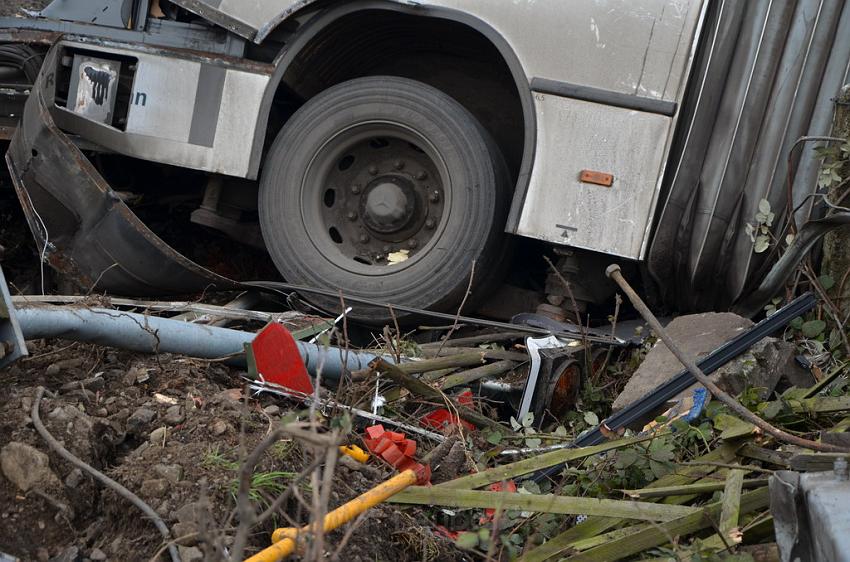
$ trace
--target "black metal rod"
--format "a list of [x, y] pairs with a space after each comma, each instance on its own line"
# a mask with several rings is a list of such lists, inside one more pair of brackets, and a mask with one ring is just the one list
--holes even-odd
[[[698, 362], [697, 366], [706, 374], [711, 374], [743, 353], [753, 345], [788, 324], [795, 318], [811, 310], [816, 305], [816, 299], [812, 293], [807, 292], [776, 312], [724, 344]], [[685, 369], [666, 382], [658, 386], [648, 394], [602, 422], [609, 428], [613, 430], [628, 426], [654, 411], [669, 400], [688, 388], [696, 382], [691, 372]], [[596, 445], [605, 441], [605, 437], [598, 427], [583, 435], [572, 444], [573, 448]], [[566, 466], [562, 464], [542, 470], [531, 476], [536, 483], [555, 476]]]
[[[452, 322], [456, 320], [460, 323], [540, 335], [552, 335], [559, 337], [576, 340], [586, 340], [592, 343], [624, 347], [628, 343], [616, 338], [588, 335], [583, 335], [578, 332], [561, 332], [519, 324], [514, 324], [437, 312], [400, 305], [390, 304], [365, 298], [343, 295], [345, 302], [387, 309], [391, 308], [393, 311], [444, 320]], [[293, 292], [312, 294], [338, 299], [341, 294], [330, 290], [278, 282], [250, 282], [242, 284], [247, 287], [280, 293]]]

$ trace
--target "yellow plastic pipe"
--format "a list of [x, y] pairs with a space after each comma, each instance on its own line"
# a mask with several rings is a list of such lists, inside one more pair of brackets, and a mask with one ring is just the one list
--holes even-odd
[[[406, 470], [399, 474], [334, 510], [326, 515], [323, 522], [324, 532], [330, 532], [352, 520], [362, 513], [417, 482], [417, 474], [412, 470]], [[295, 551], [297, 545], [296, 541], [299, 534], [309, 533], [312, 529], [309, 525], [300, 529], [294, 528], [280, 528], [275, 530], [272, 535], [272, 545], [264, 550], [245, 560], [245, 562], [277, 562], [290, 555]]]

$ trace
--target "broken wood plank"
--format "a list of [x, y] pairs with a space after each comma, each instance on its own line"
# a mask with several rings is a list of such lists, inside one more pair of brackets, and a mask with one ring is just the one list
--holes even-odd
[[394, 503], [440, 506], [460, 508], [483, 508], [577, 515], [581, 514], [647, 521], [670, 521], [700, 512], [699, 508], [643, 502], [549, 495], [540, 495], [472, 490], [440, 489], [436, 487], [413, 486], [387, 500]]
[[803, 453], [792, 456], [789, 461], [789, 465], [792, 470], [803, 472], [810, 472], [829, 471], [833, 470], [835, 460], [842, 458], [850, 460], [850, 455], [839, 453]]
[[741, 542], [740, 537], [736, 537], [732, 535], [739, 525], [740, 512], [740, 508], [745, 472], [742, 470], [730, 470], [724, 490], [722, 504], [720, 523], [720, 530], [724, 538], [728, 540], [730, 544], [736, 544]]
[[[570, 562], [593, 562], [618, 560], [629, 557], [654, 547], [662, 545], [677, 537], [694, 533], [711, 526], [712, 521], [716, 521], [722, 509], [722, 502], [716, 502], [692, 514], [667, 522], [653, 524], [649, 526], [644, 525], [640, 531], [566, 558]], [[743, 515], [765, 507], [769, 504], [768, 488], [762, 488], [742, 495], [739, 514]]]
[[[699, 495], [724, 490], [729, 481], [725, 482], [712, 482], [700, 483], [678, 486], [648, 488], [628, 490], [621, 490], [624, 494], [635, 499], [640, 499], [654, 497], [663, 497], [679, 495]], [[742, 481], [742, 485], [744, 489], [749, 489], [766, 486], [769, 480], [768, 478], [761, 478]], [[733, 473], [740, 471], [732, 470]]]
[[756, 460], [785, 468], [789, 468], [788, 460], [792, 457], [789, 453], [776, 451], [757, 446], [752, 443], [745, 443], [737, 450], [737, 454], [743, 457]]
[[722, 505], [717, 534], [707, 539], [703, 545], [707, 548], [714, 549], [719, 552], [725, 550], [731, 545], [739, 545], [742, 541], [742, 534], [739, 527], [740, 505], [745, 472], [741, 470], [731, 470], [727, 479], [721, 503]]
[[589, 447], [577, 448], [567, 448], [541, 454], [531, 458], [488, 469], [484, 471], [439, 484], [435, 487], [446, 489], [472, 489], [477, 488], [549, 467], [565, 462], [584, 458], [656, 438], [657, 434], [645, 436], [618, 440]]
[[[597, 536], [622, 523], [623, 519], [593, 517], [565, 531], [524, 555], [522, 562], [543, 562], [561, 554], [569, 549], [573, 549], [584, 540]], [[667, 475], [649, 486], [665, 487], [685, 484], [703, 479], [717, 471], [717, 468], [709, 465], [695, 465], [681, 468], [675, 473]], [[734, 448], [725, 443], [696, 460], [710, 462], [718, 461], [727, 462], [734, 459]], [[662, 503], [673, 504], [682, 504], [695, 499], [694, 495], [688, 496], [674, 496], [665, 498]]]
[[793, 413], [824, 414], [837, 413], [850, 411], [850, 396], [820, 396], [818, 397], [809, 398], [798, 400], [792, 400], [768, 402], [765, 407], [769, 408], [778, 402], [781, 407], [788, 407]]
[[639, 532], [642, 528], [638, 525], [618, 529], [579, 540], [573, 542], [570, 548], [575, 550], [582, 551], [587, 550], [606, 543], [613, 540], [618, 540]]

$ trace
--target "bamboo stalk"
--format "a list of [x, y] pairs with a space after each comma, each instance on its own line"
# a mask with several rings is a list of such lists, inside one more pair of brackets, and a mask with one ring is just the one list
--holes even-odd
[[523, 332], [501, 332], [503, 333], [486, 334], [453, 339], [442, 342], [425, 343], [420, 346], [421, 349], [437, 349], [441, 347], [461, 347], [473, 345], [495, 343], [526, 338], [530, 334]]
[[454, 367], [467, 367], [486, 364], [486, 353], [483, 351], [476, 351], [461, 354], [409, 362], [398, 365], [398, 369], [407, 374], [417, 374]]
[[444, 391], [459, 386], [463, 386], [486, 377], [498, 376], [510, 371], [517, 366], [517, 362], [506, 360], [493, 363], [447, 376], [443, 381], [441, 386]]
[[475, 353], [482, 353], [485, 359], [494, 360], [508, 360], [520, 362], [526, 362], [530, 360], [529, 354], [512, 351], [485, 349], [470, 347], [451, 347], [440, 350], [431, 348], [421, 350], [424, 357], [431, 358], [454, 357], [460, 355]]
[[435, 487], [414, 486], [388, 500], [393, 503], [425, 505], [435, 505], [460, 508], [479, 508], [504, 509], [561, 514], [580, 514], [650, 521], [671, 521], [699, 512], [698, 508], [642, 502], [548, 495], [539, 495], [471, 490], [439, 489]]
[[369, 365], [370, 369], [379, 371], [389, 377], [397, 384], [404, 387], [413, 394], [426, 399], [440, 402], [449, 401], [456, 410], [459, 417], [479, 427], [485, 427], [509, 435], [517, 435], [512, 430], [486, 416], [458, 403], [435, 388], [425, 382], [410, 375], [395, 365], [391, 364], [380, 358], [375, 358]]
[[427, 382], [432, 382], [436, 381], [453, 373], [457, 372], [458, 368], [448, 368], [434, 371], [430, 371], [421, 375], [420, 380]]
[[[640, 531], [609, 542], [584, 552], [565, 558], [570, 562], [594, 562], [619, 560], [667, 543], [673, 538], [694, 533], [710, 526], [712, 521], [716, 520], [722, 509], [722, 502], [716, 502], [696, 512], [674, 520], [642, 527]], [[740, 511], [741, 515], [766, 507], [769, 503], [768, 488], [761, 488], [741, 496]]]

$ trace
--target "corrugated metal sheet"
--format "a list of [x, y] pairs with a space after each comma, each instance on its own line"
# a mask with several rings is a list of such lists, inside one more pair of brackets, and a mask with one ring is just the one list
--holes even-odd
[[[791, 211], [816, 190], [819, 163], [812, 142], [791, 150], [801, 136], [829, 135], [834, 108], [832, 100], [847, 81], [850, 62], [850, 8], [844, 0], [719, 0], [712, 3], [702, 46], [678, 135], [679, 159], [669, 169], [667, 195], [648, 258], [648, 268], [664, 301], [674, 309], [695, 310], [728, 308], [760, 282], [771, 264], [772, 253], [754, 254], [752, 241], [745, 232], [746, 224], [754, 222], [760, 200], [766, 198], [776, 214], [773, 231], [781, 239]], [[798, 224], [819, 212], [808, 202], [796, 216]]]

